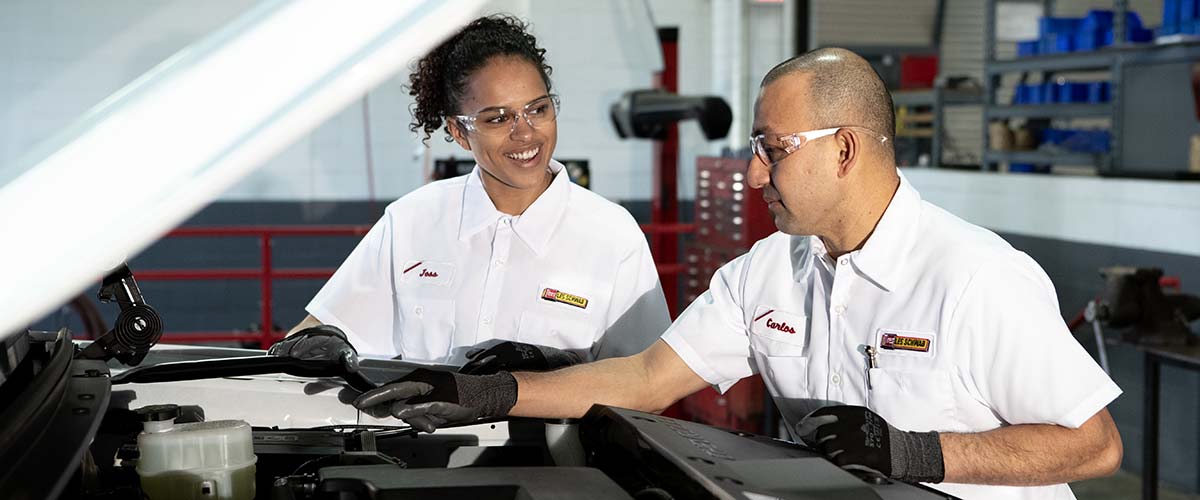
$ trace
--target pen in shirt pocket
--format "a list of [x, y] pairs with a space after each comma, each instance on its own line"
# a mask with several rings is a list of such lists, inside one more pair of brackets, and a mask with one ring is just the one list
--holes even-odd
[[870, 370], [878, 367], [877, 363], [876, 350], [875, 346], [867, 345], [865, 348], [865, 353], [867, 357], [867, 365], [868, 369], [867, 374], [868, 390], [873, 390], [873, 387], [871, 379], [871, 374]]

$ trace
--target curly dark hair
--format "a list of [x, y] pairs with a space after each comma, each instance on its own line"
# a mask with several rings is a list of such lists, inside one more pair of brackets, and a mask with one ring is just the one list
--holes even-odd
[[425, 143], [445, 123], [444, 130], [449, 138], [449, 124], [444, 122], [445, 117], [457, 114], [467, 81], [471, 74], [485, 65], [491, 58], [499, 56], [515, 56], [523, 58], [538, 68], [548, 91], [551, 87], [550, 75], [553, 69], [545, 62], [545, 49], [538, 47], [535, 37], [527, 32], [528, 24], [515, 17], [507, 15], [492, 15], [476, 19], [417, 62], [409, 78], [408, 93], [416, 98], [410, 109], [413, 120], [409, 127], [412, 132], [423, 130]]

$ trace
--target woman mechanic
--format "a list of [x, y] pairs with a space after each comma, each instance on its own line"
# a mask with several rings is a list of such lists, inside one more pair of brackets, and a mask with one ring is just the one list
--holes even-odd
[[464, 371], [480, 373], [518, 365], [530, 369], [549, 369], [580, 361], [636, 354], [653, 343], [670, 322], [659, 280], [643, 233], [627, 210], [571, 182], [563, 165], [552, 159], [556, 144], [559, 97], [551, 92], [550, 68], [524, 22], [509, 16], [480, 17], [417, 62], [408, 90], [415, 98], [411, 131], [424, 133], [425, 142], [441, 127], [451, 140], [473, 155], [477, 167], [468, 175], [429, 183], [390, 204], [382, 217], [307, 306], [308, 317], [270, 351], [274, 354], [316, 358], [352, 346], [358, 353], [400, 357], [404, 360], [455, 365], [470, 361]]

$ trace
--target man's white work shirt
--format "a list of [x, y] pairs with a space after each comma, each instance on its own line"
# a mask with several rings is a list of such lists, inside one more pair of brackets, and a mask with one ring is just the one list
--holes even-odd
[[[774, 234], [756, 243], [749, 252], [724, 265], [712, 278], [709, 290], [690, 305], [662, 337], [694, 372], [723, 391], [740, 379], [760, 372], [791, 430], [810, 411], [830, 404], [867, 405], [899, 430], [973, 433], [1015, 424], [1055, 424], [1075, 429], [1122, 393], [1065, 328], [1052, 283], [1037, 263], [990, 231], [966, 222], [923, 200], [904, 178], [882, 218], [861, 249], [832, 260], [818, 237]], [[942, 483], [932, 486], [963, 498], [1018, 499], [1074, 499], [1067, 484], [1039, 487], [999, 487]], [[875, 367], [871, 369], [865, 347], [877, 348]]]
[[483, 187], [478, 166], [471, 174], [428, 184], [390, 204], [382, 217], [306, 308], [319, 321], [341, 327], [360, 353], [395, 356], [418, 362], [461, 364], [469, 347], [492, 340], [511, 340], [575, 351], [588, 360], [634, 354], [651, 345], [670, 323], [662, 288], [644, 235], [631, 215], [621, 207], [571, 182], [563, 166], [552, 160], [553, 182], [519, 218], [498, 211]]

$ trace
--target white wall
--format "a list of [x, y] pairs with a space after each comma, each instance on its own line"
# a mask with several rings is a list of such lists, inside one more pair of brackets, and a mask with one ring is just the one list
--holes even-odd
[[[239, 15], [255, 2], [248, 0], [105, 0], [7, 0], [0, 2], [0, 94], [0, 169], [13, 165], [22, 154], [161, 61]], [[647, 5], [644, 1], [594, 2], [583, 0], [494, 0], [486, 10], [509, 12], [528, 19], [554, 68], [553, 81], [563, 101], [557, 157], [590, 159], [595, 191], [616, 200], [649, 199], [651, 148], [645, 141], [619, 141], [609, 122], [608, 107], [624, 90], [651, 87], [653, 75], [662, 65]], [[315, 200], [366, 199], [369, 195], [363, 101], [331, 119], [227, 192], [223, 199], [250, 200]], [[410, 98], [403, 89], [408, 75], [398, 75], [367, 96], [375, 199], [393, 199], [422, 184], [425, 153], [416, 136], [408, 131]], [[433, 157], [467, 156], [435, 135], [430, 141]], [[692, 52], [686, 60], [694, 62], [699, 58]], [[691, 26], [695, 22], [682, 16], [681, 21]]]
[[969, 172], [933, 169], [913, 168], [904, 170], [905, 175], [925, 199], [968, 221], [996, 231], [1067, 241], [1200, 256], [1200, 185], [1171, 181], [1143, 180]]

